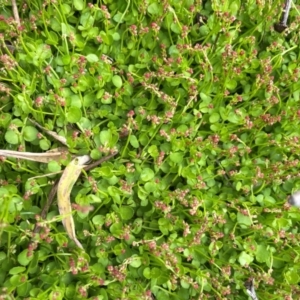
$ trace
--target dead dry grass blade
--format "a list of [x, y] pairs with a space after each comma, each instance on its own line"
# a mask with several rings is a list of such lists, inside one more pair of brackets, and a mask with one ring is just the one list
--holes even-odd
[[0, 149], [0, 156], [8, 158], [12, 158], [23, 159], [38, 162], [47, 163], [54, 160], [56, 161], [60, 161], [62, 159], [66, 159], [68, 154], [69, 153], [67, 149], [63, 148], [60, 148], [55, 151], [51, 151], [43, 153], [25, 152], [16, 151], [10, 150], [4, 150]]
[[35, 121], [29, 118], [29, 121], [45, 132], [50, 136], [57, 140], [58, 141], [62, 144], [66, 146], [68, 146], [67, 143], [67, 141], [65, 137], [59, 135], [55, 132], [50, 130], [45, 129], [45, 128]]

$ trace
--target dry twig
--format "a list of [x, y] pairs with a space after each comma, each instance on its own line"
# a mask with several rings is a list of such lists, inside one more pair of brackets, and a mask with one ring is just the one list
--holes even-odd
[[21, 24], [20, 20], [17, 6], [16, 1], [17, 0], [12, 0], [12, 7], [14, 18], [19, 28], [21, 25]]

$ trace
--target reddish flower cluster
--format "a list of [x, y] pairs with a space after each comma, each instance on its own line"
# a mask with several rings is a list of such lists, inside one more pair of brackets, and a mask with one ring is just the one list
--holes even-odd
[[17, 66], [17, 62], [10, 57], [9, 55], [5, 54], [4, 55], [0, 55], [0, 62], [5, 66], [3, 67], [7, 70], [12, 70]]
[[6, 86], [2, 83], [0, 83], [0, 92], [7, 94], [6, 95], [7, 97], [10, 93], [11, 89]]
[[94, 210], [94, 207], [90, 205], [82, 205], [84, 206], [74, 203], [72, 203], [72, 208], [77, 211], [83, 213], [87, 213]]
[[161, 165], [163, 162], [165, 156], [165, 152], [161, 151], [159, 154], [159, 155], [156, 162], [157, 166], [161, 166]]
[[69, 262], [70, 270], [74, 276], [75, 275], [78, 274], [78, 270], [80, 272], [87, 272], [89, 268], [89, 266], [87, 260], [83, 257], [79, 256], [77, 259], [77, 261], [72, 257], [70, 257]]
[[123, 281], [125, 280], [126, 276], [125, 270], [122, 267], [112, 266], [111, 265], [107, 267], [107, 269], [109, 273], [112, 277], [118, 281], [122, 282]]
[[134, 185], [134, 183], [130, 183], [130, 185], [127, 181], [123, 180], [118, 181], [120, 182], [120, 186], [121, 190], [122, 190], [130, 194], [132, 194], [132, 189]]

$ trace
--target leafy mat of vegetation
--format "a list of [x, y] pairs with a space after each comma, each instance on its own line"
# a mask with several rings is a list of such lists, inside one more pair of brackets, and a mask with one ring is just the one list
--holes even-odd
[[[10, 1], [1, 1], [0, 40], [0, 91], [1, 95], [0, 126], [0, 148], [32, 152], [43, 152], [62, 146], [30, 122], [29, 118], [66, 138], [71, 152], [79, 155], [88, 154], [96, 160], [118, 149], [119, 155], [80, 177], [73, 189], [72, 196], [77, 237], [85, 250], [78, 249], [68, 238], [61, 223], [56, 203], [51, 206], [45, 221], [40, 216], [53, 183], [61, 175], [39, 176], [62, 170], [67, 163], [50, 162], [46, 164], [13, 159], [2, 159], [0, 165], [0, 266], [0, 299], [187, 299], [247, 299], [245, 283], [253, 278], [259, 299], [296, 299], [300, 295], [298, 210], [285, 204], [288, 195], [299, 188], [299, 145], [300, 95], [299, 8], [292, 6], [289, 27], [281, 34], [273, 30], [280, 17], [283, 1], [258, 1], [140, 0], [130, 1], [100, 0], [92, 2], [81, 0], [17, 1], [22, 26], [15, 26]], [[38, 221], [43, 230], [34, 236], [33, 229]]]

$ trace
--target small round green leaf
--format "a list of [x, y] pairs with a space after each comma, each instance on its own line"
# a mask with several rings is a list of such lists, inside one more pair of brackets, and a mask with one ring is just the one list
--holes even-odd
[[174, 152], [170, 154], [170, 160], [173, 162], [177, 163], [181, 163], [183, 159], [184, 153], [182, 152]]
[[115, 87], [119, 88], [122, 87], [122, 80], [120, 76], [118, 75], [114, 75], [112, 79], [112, 81], [115, 86]]
[[220, 117], [220, 115], [219, 114], [215, 112], [216, 113], [212, 113], [209, 118], [210, 123], [215, 123], [219, 121]]
[[82, 115], [82, 114], [81, 110], [77, 107], [70, 107], [67, 113], [67, 118], [68, 122], [72, 123], [76, 123], [77, 122], [81, 119]]
[[13, 144], [18, 144], [19, 142], [19, 138], [18, 134], [15, 131], [9, 130], [5, 133], [5, 139], [8, 143]]
[[101, 155], [101, 152], [97, 149], [93, 149], [90, 154], [90, 155], [93, 160], [96, 160], [100, 159]]
[[228, 88], [230, 90], [234, 90], [236, 88], [237, 84], [238, 83], [234, 80], [227, 80], [225, 84], [226, 88]]
[[133, 268], [137, 268], [140, 267], [142, 263], [141, 258], [136, 256], [137, 257], [132, 257], [132, 261], [130, 262], [130, 266], [135, 267]]
[[49, 171], [55, 173], [55, 172], [59, 172], [61, 169], [61, 168], [60, 164], [56, 161], [51, 161], [48, 163], [48, 167]]
[[1, 251], [0, 254], [0, 261], [1, 261], [5, 260], [7, 256], [5, 252]]
[[99, 62], [98, 61], [99, 59], [97, 55], [93, 54], [88, 54], [86, 57], [87, 61], [91, 63]]
[[233, 1], [230, 3], [229, 10], [230, 11], [232, 15], [236, 16], [238, 13], [240, 9], [241, 4], [240, 1], [241, 0], [235, 0], [237, 1]]
[[100, 141], [102, 145], [110, 144], [108, 143], [110, 142], [112, 137], [111, 132], [107, 130], [103, 130], [102, 132], [101, 130], [100, 137]]
[[231, 111], [228, 115], [227, 120], [228, 118], [228, 121], [232, 123], [237, 124], [240, 122], [243, 122], [243, 119], [235, 113]]
[[101, 215], [97, 215], [93, 217], [92, 221], [94, 224], [95, 225], [103, 225], [105, 222], [105, 217]]
[[256, 255], [256, 260], [260, 263], [266, 262], [269, 258], [270, 260], [270, 252], [268, 250], [267, 246], [263, 244], [257, 246], [255, 257]]
[[181, 29], [179, 25], [176, 23], [172, 23], [171, 25], [171, 29], [174, 33], [179, 34], [181, 33]]
[[71, 60], [71, 56], [69, 55], [63, 55], [62, 57], [62, 61], [63, 65], [66, 65], [70, 64]]
[[147, 9], [148, 12], [153, 15], [157, 15], [161, 12], [161, 8], [158, 3], [153, 3], [149, 5]]
[[30, 142], [36, 140], [37, 138], [38, 131], [35, 127], [31, 126], [26, 126], [24, 129], [24, 138], [25, 140]]
[[199, 34], [202, 36], [207, 36], [209, 34], [210, 30], [208, 26], [206, 25], [202, 25], [204, 26], [200, 26], [199, 30]]
[[27, 266], [29, 264], [33, 257], [33, 255], [32, 255], [28, 257], [28, 249], [23, 250], [21, 253], [20, 252], [17, 259], [20, 264], [24, 266]]
[[23, 127], [24, 125], [24, 123], [19, 119], [14, 119], [11, 121], [11, 125], [12, 124], [19, 128], [19, 127]]
[[111, 166], [107, 165], [105, 167], [105, 165], [101, 167], [100, 166], [98, 173], [99, 171], [100, 176], [107, 177], [112, 177], [113, 175], [112, 169]]
[[84, 6], [84, 1], [82, 0], [74, 0], [73, 3], [76, 10], [83, 10]]
[[35, 297], [36, 297], [41, 294], [42, 294], [43, 290], [39, 288], [34, 288], [30, 290], [30, 296]]
[[186, 281], [182, 279], [180, 282], [181, 286], [185, 289], [188, 289], [190, 286], [190, 284]]
[[117, 22], [118, 23], [123, 23], [124, 21], [121, 13], [119, 12], [120, 13], [116, 13], [113, 18], [113, 20]]
[[117, 32], [115, 32], [115, 34], [114, 32], [112, 36], [114, 41], [119, 41], [120, 39], [120, 34]]
[[83, 103], [84, 107], [89, 107], [94, 102], [96, 97], [95, 96], [94, 94], [86, 94], [83, 98]]
[[157, 184], [156, 184], [153, 182], [147, 182], [144, 187], [145, 189], [148, 193], [153, 192], [157, 190]]
[[82, 106], [82, 99], [77, 95], [71, 95], [68, 100], [68, 101], [70, 105], [68, 106], [73, 107], [81, 108]]
[[149, 180], [153, 179], [154, 175], [154, 171], [153, 170], [149, 168], [146, 168], [142, 170], [140, 178], [142, 179], [140, 180], [142, 180], [146, 182], [147, 181], [151, 181]]
[[22, 281], [22, 275], [20, 275], [16, 274], [18, 275], [12, 275], [9, 280], [11, 284], [11, 285], [16, 287], [20, 285], [21, 285]]
[[252, 256], [248, 254], [244, 251], [242, 251], [238, 259], [239, 263], [243, 266], [247, 265], [251, 265], [250, 264], [253, 260], [254, 259], [253, 256]]
[[126, 206], [122, 206], [119, 211], [122, 219], [125, 220], [130, 220], [134, 214], [134, 212], [133, 208]]
[[151, 279], [151, 269], [148, 267], [146, 267], [143, 271], [143, 276], [147, 279]]
[[293, 268], [291, 268], [284, 274], [286, 281], [290, 284], [296, 284], [300, 281], [299, 280], [298, 270]]
[[79, 123], [82, 129], [91, 129], [92, 127], [91, 121], [88, 119], [84, 117], [81, 118]]
[[[25, 282], [17, 287], [17, 292], [19, 296], [22, 296], [22, 298], [28, 295], [30, 290], [31, 290], [32, 286], [30, 282], [26, 281], [28, 282]], [[25, 278], [26, 277], [23, 277], [23, 281]]]
[[148, 153], [154, 158], [158, 157], [159, 155], [159, 151], [156, 145], [151, 145], [148, 149]]
[[45, 151], [50, 149], [51, 145], [50, 141], [47, 140], [47, 139], [43, 139], [39, 141], [39, 144], [42, 150], [46, 150]]
[[14, 275], [24, 272], [26, 269], [25, 267], [22, 267], [18, 266], [20, 267], [15, 267], [10, 270], [9, 273], [9, 274]]
[[129, 141], [131, 145], [135, 148], [139, 148], [139, 143], [137, 138], [135, 137], [137, 136], [131, 135]]
[[110, 226], [110, 231], [115, 237], [119, 237], [122, 233], [122, 228], [123, 224], [121, 222], [119, 223], [115, 223]]
[[239, 180], [236, 185], [236, 190], [239, 191], [240, 191], [240, 190], [242, 186], [242, 184]]
[[137, 234], [142, 230], [143, 220], [144, 219], [138, 218], [134, 220], [133, 225], [132, 232], [136, 234]]
[[2, 127], [6, 128], [11, 119], [11, 114], [5, 113], [1, 113], [0, 116], [0, 127]]
[[202, 92], [200, 94], [201, 99], [205, 102], [207, 102], [205, 103], [211, 102], [212, 98], [211, 100], [211, 97]]
[[154, 267], [153, 269], [152, 267], [151, 274], [151, 278], [159, 278], [162, 274], [162, 270], [156, 267]]

